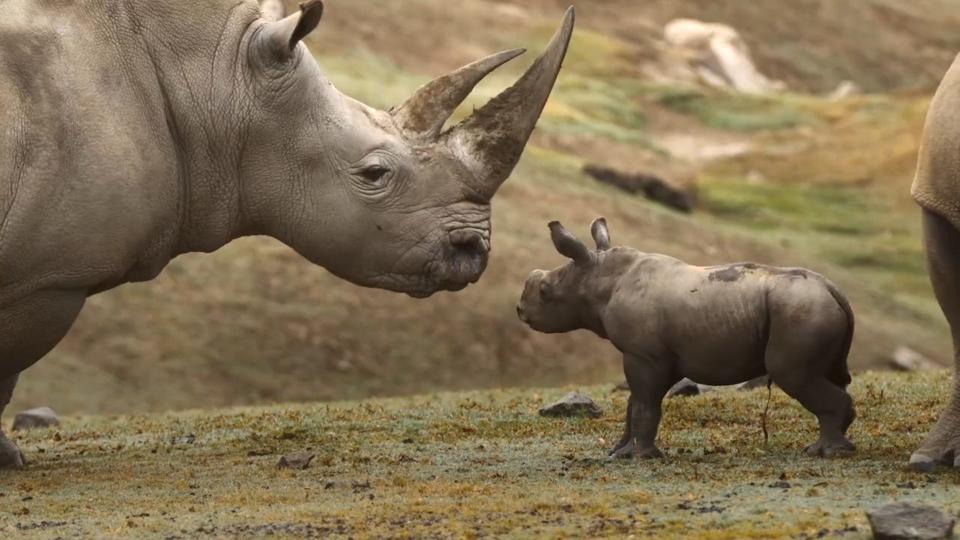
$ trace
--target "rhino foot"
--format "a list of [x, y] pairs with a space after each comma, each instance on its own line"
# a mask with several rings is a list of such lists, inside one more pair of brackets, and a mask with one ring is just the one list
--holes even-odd
[[937, 449], [931, 449], [925, 446], [911, 455], [909, 462], [909, 466], [914, 470], [922, 472], [930, 472], [939, 467], [947, 467], [960, 468], [960, 442]]
[[608, 455], [610, 460], [623, 459], [651, 459], [662, 458], [663, 454], [659, 449], [654, 446], [639, 449], [634, 441], [630, 442], [620, 447], [610, 451]]
[[19, 469], [24, 467], [26, 462], [22, 453], [16, 445], [0, 431], [0, 469]]
[[837, 440], [827, 440], [821, 439], [805, 448], [805, 453], [811, 457], [822, 457], [827, 458], [846, 457], [852, 455], [855, 451], [856, 447], [853, 443], [845, 438], [841, 438]]

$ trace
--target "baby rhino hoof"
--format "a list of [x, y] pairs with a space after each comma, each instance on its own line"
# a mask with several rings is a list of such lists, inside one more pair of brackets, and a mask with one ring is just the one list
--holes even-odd
[[822, 457], [826, 458], [845, 457], [852, 455], [855, 451], [855, 445], [848, 440], [844, 439], [839, 441], [827, 441], [819, 440], [805, 449], [805, 453], [811, 457]]
[[634, 458], [639, 459], [654, 459], [664, 457], [660, 450], [655, 447], [646, 448], [642, 449], [638, 449], [634, 443], [631, 442], [621, 447], [613, 450], [609, 454], [609, 459], [630, 459]]

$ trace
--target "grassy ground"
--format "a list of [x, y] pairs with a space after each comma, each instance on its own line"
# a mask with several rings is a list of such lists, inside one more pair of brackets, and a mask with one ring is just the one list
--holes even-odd
[[[487, 391], [353, 402], [290, 405], [142, 416], [68, 417], [60, 428], [18, 436], [31, 464], [25, 471], [0, 472], [0, 535], [19, 538], [88, 537], [106, 538], [299, 537], [469, 537], [510, 534], [529, 537], [772, 538], [869, 538], [864, 508], [894, 500], [918, 500], [960, 513], [960, 472], [922, 474], [909, 471], [904, 464], [946, 398], [947, 374], [900, 375], [871, 373], [856, 376], [851, 388], [860, 416], [850, 432], [859, 449], [853, 458], [826, 461], [801, 456], [801, 448], [815, 438], [815, 420], [776, 389], [768, 420], [769, 442], [764, 442], [760, 421], [767, 390], [744, 392], [726, 390], [667, 401], [660, 440], [666, 459], [646, 462], [607, 462], [604, 451], [619, 434], [626, 397], [605, 386], [587, 388], [606, 412], [601, 419], [547, 420], [536, 415], [539, 406], [564, 394], [565, 389]], [[291, 451], [311, 451], [317, 456], [307, 470], [277, 470], [278, 456]]]

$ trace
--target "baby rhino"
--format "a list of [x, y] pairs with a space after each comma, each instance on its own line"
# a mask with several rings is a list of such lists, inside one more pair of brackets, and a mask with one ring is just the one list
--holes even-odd
[[555, 221], [548, 224], [556, 250], [573, 261], [551, 271], [535, 270], [528, 277], [517, 311], [521, 320], [537, 331], [554, 334], [585, 328], [612, 342], [623, 354], [623, 364], [630, 391], [624, 436], [609, 454], [614, 457], [654, 458], [663, 456], [654, 443], [661, 416], [661, 402], [668, 389], [683, 377], [711, 385], [736, 384], [765, 374], [819, 419], [820, 438], [805, 449], [810, 456], [846, 455], [855, 447], [844, 435], [856, 416], [852, 401], [845, 389], [851, 380], [846, 363], [854, 328], [854, 318], [848, 302], [831, 282], [810, 270], [780, 268], [748, 263], [709, 267], [693, 266], [664, 255], [644, 253], [628, 247], [611, 247], [605, 219], [599, 217], [591, 227], [597, 249], [593, 252]]

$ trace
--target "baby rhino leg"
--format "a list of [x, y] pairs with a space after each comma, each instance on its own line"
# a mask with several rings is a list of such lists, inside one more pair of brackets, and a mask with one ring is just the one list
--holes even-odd
[[855, 417], [852, 399], [846, 391], [828, 380], [825, 376], [830, 364], [836, 361], [840, 345], [832, 341], [826, 343], [795, 329], [793, 333], [772, 333], [766, 354], [766, 364], [772, 380], [789, 395], [798, 401], [818, 418], [820, 432], [818, 440], [804, 449], [808, 455], [830, 457], [851, 454], [856, 448], [844, 435]]
[[635, 458], [645, 459], [662, 457], [662, 452], [654, 445], [662, 411], [661, 406], [663, 398], [669, 389], [678, 379], [672, 375], [669, 363], [653, 359], [643, 359], [634, 355], [624, 354], [624, 369], [631, 393], [627, 409], [625, 433], [620, 443], [609, 455], [613, 458]]

